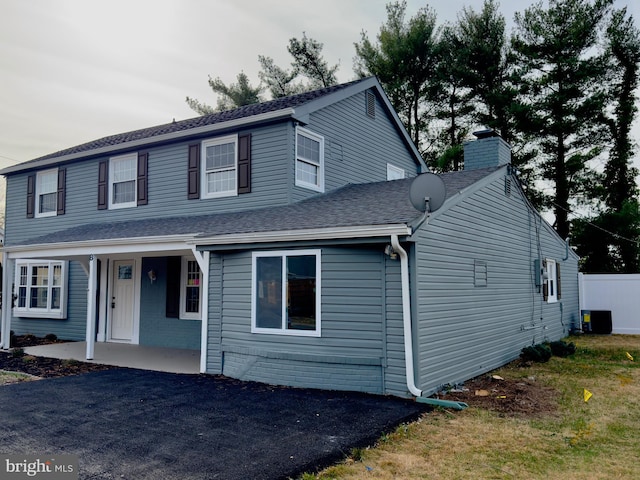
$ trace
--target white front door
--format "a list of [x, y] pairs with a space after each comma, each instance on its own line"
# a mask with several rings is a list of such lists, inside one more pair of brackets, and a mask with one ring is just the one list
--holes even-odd
[[135, 264], [133, 260], [120, 260], [113, 263], [113, 275], [111, 303], [110, 339], [115, 341], [128, 342], [132, 342], [134, 331], [134, 307], [135, 285]]

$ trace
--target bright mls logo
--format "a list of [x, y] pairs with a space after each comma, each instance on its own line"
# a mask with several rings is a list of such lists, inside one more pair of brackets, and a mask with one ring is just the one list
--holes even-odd
[[0, 476], [1, 480], [26, 479], [67, 480], [78, 480], [78, 457], [73, 455], [46, 456], [44, 455], [0, 455]]

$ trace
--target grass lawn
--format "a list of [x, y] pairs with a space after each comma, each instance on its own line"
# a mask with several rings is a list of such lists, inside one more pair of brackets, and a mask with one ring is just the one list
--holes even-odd
[[[552, 357], [549, 362], [525, 365], [515, 362], [490, 374], [502, 376], [505, 381], [538, 385], [548, 394], [554, 408], [538, 412], [508, 414], [469, 402], [470, 407], [463, 411], [436, 410], [382, 438], [374, 448], [354, 451], [343, 463], [329, 468], [316, 475], [306, 474], [301, 479], [514, 479], [640, 479], [640, 336], [624, 335], [585, 335], [564, 339], [577, 345], [576, 354], [566, 358]], [[593, 395], [585, 402], [584, 389]]]
[[36, 378], [22, 373], [17, 372], [13, 372], [0, 370], [0, 386], [12, 383], [16, 383], [26, 381], [30, 381]]

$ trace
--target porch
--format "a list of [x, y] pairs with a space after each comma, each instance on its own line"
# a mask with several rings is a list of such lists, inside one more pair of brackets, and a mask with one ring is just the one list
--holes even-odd
[[124, 367], [165, 372], [191, 374], [198, 374], [200, 363], [200, 351], [194, 350], [153, 347], [119, 343], [95, 342], [93, 360], [86, 360], [87, 342], [68, 342], [24, 348], [25, 353], [35, 356], [74, 360]]

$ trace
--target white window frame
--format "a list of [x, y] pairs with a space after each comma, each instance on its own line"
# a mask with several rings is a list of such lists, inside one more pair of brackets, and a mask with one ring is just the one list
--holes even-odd
[[[238, 168], [238, 135], [232, 135], [205, 140], [201, 144], [201, 159], [200, 166], [201, 170], [200, 174], [201, 180], [201, 198], [217, 198], [238, 195], [238, 180], [237, 176]], [[234, 163], [233, 167], [226, 167], [214, 169], [208, 171], [206, 164], [206, 148], [229, 143], [233, 143], [234, 147]], [[218, 173], [225, 171], [234, 171], [234, 188], [232, 189], [219, 192], [209, 192], [207, 174], [210, 173]]]
[[389, 163], [387, 163], [387, 181], [388, 181], [407, 178], [405, 176], [405, 170]]
[[[67, 301], [67, 281], [68, 261], [34, 260], [17, 259], [15, 263], [15, 292], [18, 297], [16, 300], [16, 305], [13, 309], [14, 316], [20, 317], [56, 319], [62, 319], [66, 318]], [[33, 287], [37, 287], [41, 288], [47, 286], [47, 308], [42, 308], [30, 307], [29, 302], [31, 297], [30, 292]], [[48, 268], [46, 285], [32, 285], [32, 268], [45, 266]], [[51, 307], [52, 291], [55, 287], [60, 289], [60, 309], [54, 309]], [[60, 285], [54, 285], [53, 278], [54, 266], [61, 265], [60, 281]], [[19, 306], [21, 288], [26, 288], [25, 306]], [[21, 267], [26, 267], [26, 284], [21, 284]]]
[[[202, 273], [197, 262], [194, 257], [185, 256], [181, 260], [180, 298], [180, 312], [179, 317], [180, 319], [195, 320], [202, 320], [202, 303], [203, 299], [202, 284]], [[199, 289], [199, 297], [198, 312], [186, 312], [186, 290], [189, 285], [187, 284], [188, 280], [188, 262], [195, 262], [198, 269], [199, 277], [199, 281], [198, 285]]]
[[[321, 249], [310, 249], [308, 250], [287, 250], [256, 252], [252, 252], [252, 279], [251, 302], [251, 332], [259, 334], [287, 335], [292, 336], [321, 337]], [[257, 327], [256, 321], [257, 303], [259, 293], [257, 282], [257, 259], [267, 257], [278, 257], [282, 259], [282, 275], [283, 283], [286, 281], [287, 258], [297, 256], [315, 256], [316, 261], [315, 294], [315, 312], [316, 326], [315, 330], [298, 330], [286, 328], [287, 314], [286, 316], [287, 303], [286, 299], [287, 293], [287, 285], [283, 284], [282, 293], [282, 299], [281, 328], [271, 328]]]
[[[295, 136], [295, 185], [323, 193], [324, 191], [324, 137], [301, 127], [296, 127]], [[298, 148], [298, 135], [308, 138], [319, 143], [319, 162], [317, 163], [310, 159], [305, 158], [299, 155]], [[300, 163], [315, 166], [318, 170], [317, 183], [311, 183], [299, 179], [298, 172]]]
[[[131, 208], [137, 206], [137, 197], [138, 157], [137, 153], [133, 153], [114, 157], [109, 158], [109, 173], [108, 177], [109, 183], [108, 187], [109, 189], [109, 209]], [[134, 181], [134, 199], [129, 202], [114, 203], [113, 193], [115, 183], [122, 183], [126, 181], [127, 182]], [[115, 166], [120, 163], [125, 161], [133, 161], [134, 167], [134, 174], [132, 179], [122, 180], [118, 182], [115, 182]]]
[[558, 301], [557, 280], [557, 263], [555, 260], [547, 258], [545, 261], [545, 269], [544, 271], [545, 275], [544, 284], [546, 287], [546, 303], [555, 303]]
[[[58, 169], [57, 168], [44, 171], [37, 172], [36, 177], [35, 218], [55, 216], [57, 215], [57, 202], [58, 180]], [[41, 207], [40, 196], [46, 194], [55, 194], [55, 207], [53, 211], [49, 212], [41, 212]], [[49, 175], [53, 176], [53, 190], [44, 190], [42, 187], [42, 180]]]

